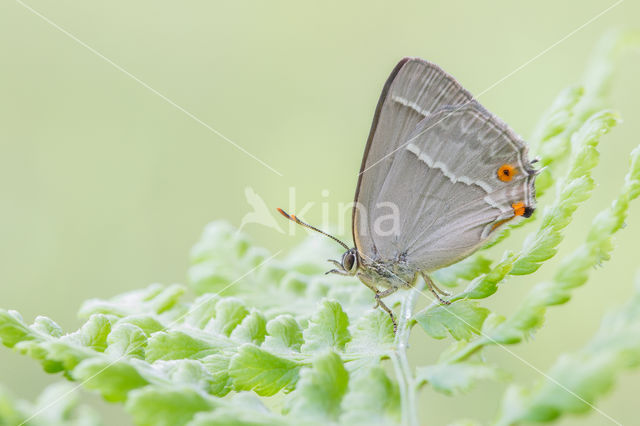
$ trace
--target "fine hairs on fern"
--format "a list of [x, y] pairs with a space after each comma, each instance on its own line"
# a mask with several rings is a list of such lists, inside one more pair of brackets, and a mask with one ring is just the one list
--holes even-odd
[[[510, 345], [523, 344], [542, 327], [547, 309], [568, 302], [574, 291], [587, 282], [592, 268], [610, 259], [614, 235], [622, 229], [632, 201], [640, 195], [640, 146], [631, 152], [627, 174], [609, 206], [596, 214], [581, 244], [560, 259], [550, 279], [536, 283], [507, 317], [482, 305], [482, 300], [495, 294], [510, 277], [533, 274], [557, 253], [567, 228], [596, 185], [591, 173], [598, 165], [600, 139], [620, 122], [618, 114], [602, 107], [617, 55], [633, 40], [629, 33], [610, 34], [601, 41], [584, 84], [563, 90], [543, 117], [533, 137], [533, 149], [545, 168], [538, 181], [539, 209], [531, 220], [508, 227], [481, 251], [432, 275], [438, 285], [455, 290], [449, 306], [434, 301], [417, 310], [424, 283], [390, 298], [398, 318], [397, 334], [385, 312], [372, 309], [371, 292], [352, 277], [325, 276], [325, 258], [337, 256], [332, 243], [312, 237], [281, 258], [252, 244], [248, 237], [223, 221], [209, 224], [190, 253], [189, 286], [198, 296], [190, 301], [186, 286], [155, 284], [108, 299], [87, 300], [78, 311], [84, 323], [77, 331], [65, 332], [51, 319], [40, 315], [30, 324], [16, 311], [0, 310], [0, 339], [4, 345], [39, 362], [48, 374], [60, 373], [72, 383], [59, 383], [45, 389], [37, 401], [31, 404], [0, 388], [0, 424], [80, 424], [91, 425], [106, 424], [89, 407], [79, 406], [75, 397], [78, 386], [98, 393], [108, 402], [121, 403], [137, 425], [416, 425], [429, 422], [428, 413], [418, 410], [419, 391], [427, 387], [453, 398], [470, 390], [479, 380], [512, 380], [484, 350], [491, 345], [511, 352]], [[625, 304], [605, 317], [600, 330], [581, 348], [559, 357], [536, 383], [509, 383], [503, 395], [495, 395], [494, 418], [460, 420], [457, 425], [509, 425], [527, 422], [548, 422], [565, 416], [593, 410], [607, 422], [616, 422], [615, 416], [593, 407], [622, 371], [640, 366], [640, 280]], [[448, 339], [451, 344], [432, 365], [410, 365], [407, 355], [409, 335], [417, 329], [421, 339]], [[529, 228], [529, 234], [520, 247], [513, 246], [497, 260], [492, 255], [515, 228]]]

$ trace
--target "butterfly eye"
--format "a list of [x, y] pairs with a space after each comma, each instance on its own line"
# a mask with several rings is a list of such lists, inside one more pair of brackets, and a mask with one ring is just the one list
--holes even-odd
[[504, 164], [499, 168], [497, 172], [498, 178], [502, 181], [506, 182], [510, 181], [517, 172], [515, 168], [512, 166], [508, 164]]
[[355, 254], [351, 251], [347, 251], [343, 256], [342, 261], [342, 265], [344, 269], [348, 272], [352, 272], [355, 266], [356, 268], [357, 264], [356, 258]]

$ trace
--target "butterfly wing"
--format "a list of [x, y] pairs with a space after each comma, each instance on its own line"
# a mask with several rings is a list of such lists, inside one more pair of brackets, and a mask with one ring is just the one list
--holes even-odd
[[452, 77], [436, 65], [418, 58], [404, 58], [396, 66], [388, 78], [379, 99], [363, 157], [356, 190], [352, 220], [354, 241], [361, 254], [372, 254], [375, 248], [366, 218], [366, 213], [374, 207], [373, 203], [379, 188], [385, 180], [393, 160], [392, 156], [408, 138], [411, 133], [426, 116], [443, 106], [462, 104], [473, 99], [472, 95], [467, 91]]
[[[519, 215], [529, 215], [535, 206], [534, 173], [527, 158], [527, 145], [500, 120], [487, 111], [476, 101], [469, 97], [463, 103], [446, 106], [442, 102], [428, 112], [406, 134], [403, 123], [395, 124], [390, 121], [402, 118], [402, 112], [380, 118], [373, 138], [370, 152], [374, 151], [376, 143], [394, 145], [393, 149], [369, 171], [384, 165], [384, 176], [376, 173], [361, 175], [359, 198], [354, 220], [354, 240], [362, 256], [385, 260], [402, 259], [417, 270], [431, 271], [455, 262], [469, 255], [488, 239], [497, 226]], [[460, 94], [469, 95], [458, 86], [441, 86], [441, 90], [453, 90], [454, 94], [431, 93], [438, 99], [459, 99]], [[396, 104], [392, 83], [381, 108], [383, 116], [386, 103]], [[409, 107], [412, 111], [425, 110], [417, 101], [421, 97], [414, 95], [416, 101], [408, 100], [418, 108]], [[510, 176], [499, 176], [502, 166], [509, 168]], [[387, 123], [403, 132], [394, 133], [384, 128]], [[412, 88], [417, 94], [429, 92], [428, 88]], [[399, 72], [394, 81], [400, 83], [397, 87], [405, 87], [397, 80], [403, 74]], [[366, 157], [362, 164], [371, 162]]]

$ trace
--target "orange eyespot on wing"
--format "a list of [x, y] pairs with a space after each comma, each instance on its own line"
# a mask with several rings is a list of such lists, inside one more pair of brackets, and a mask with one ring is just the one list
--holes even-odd
[[517, 170], [512, 166], [508, 164], [504, 164], [498, 169], [497, 174], [498, 178], [502, 181], [506, 182], [510, 181], [517, 172]]
[[520, 202], [516, 203], [513, 203], [512, 206], [514, 213], [515, 216], [520, 216], [524, 215], [526, 210], [525, 207], [524, 203]]

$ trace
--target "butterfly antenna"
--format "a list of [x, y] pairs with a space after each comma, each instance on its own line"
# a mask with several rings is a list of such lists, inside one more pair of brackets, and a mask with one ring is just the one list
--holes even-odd
[[346, 244], [339, 239], [315, 227], [304, 222], [294, 215], [290, 215], [286, 212], [280, 208], [277, 208], [278, 212], [288, 219], [306, 228], [310, 229], [328, 237], [335, 241], [342, 246], [347, 250], [351, 249], [346, 245]]

